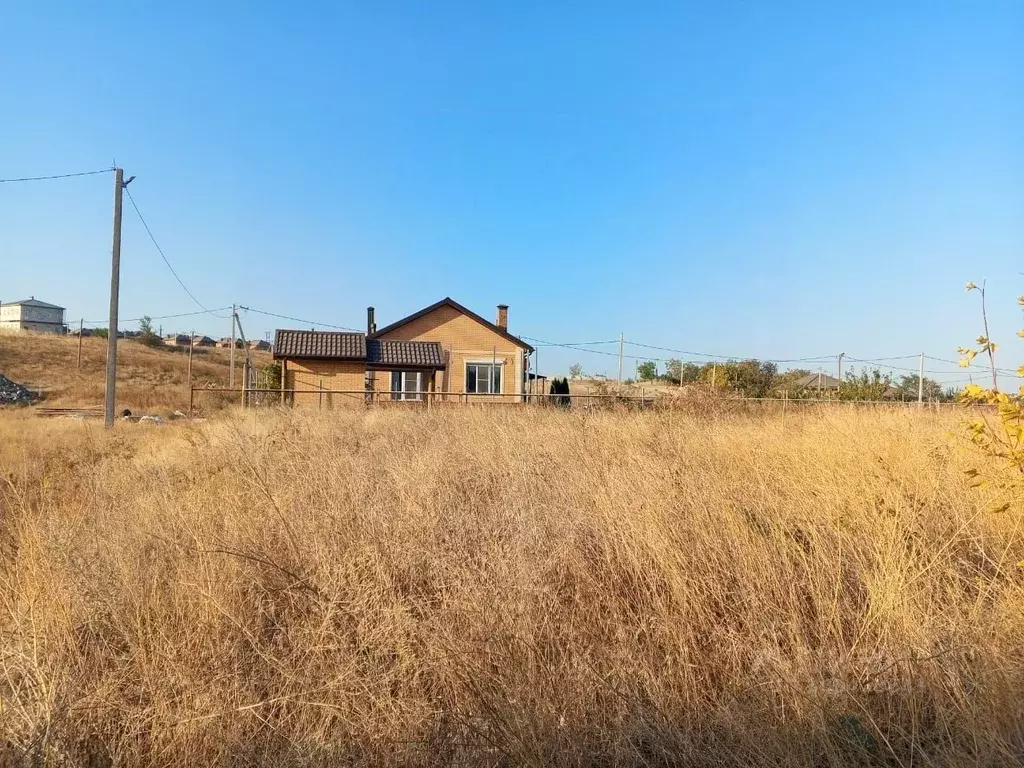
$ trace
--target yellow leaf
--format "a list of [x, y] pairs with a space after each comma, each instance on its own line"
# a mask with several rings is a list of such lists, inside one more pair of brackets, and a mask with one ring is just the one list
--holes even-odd
[[1024, 329], [1022, 329], [1017, 332], [1018, 337], [1024, 338]]
[[979, 335], [981, 336], [977, 337], [976, 342], [980, 345], [984, 345], [988, 343], [988, 338], [983, 335]]
[[959, 362], [959, 367], [964, 368], [965, 368], [969, 367], [970, 363], [969, 359], [965, 359], [961, 358]]
[[969, 281], [968, 281], [965, 286], [965, 290], [968, 291], [972, 290], [977, 288], [977, 287], [973, 282]]

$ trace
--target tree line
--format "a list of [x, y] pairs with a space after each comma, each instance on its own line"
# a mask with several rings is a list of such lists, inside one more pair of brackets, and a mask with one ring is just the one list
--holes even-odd
[[[917, 374], [909, 374], [896, 379], [878, 369], [848, 370], [838, 388], [819, 392], [813, 381], [809, 385], [802, 381], [818, 373], [805, 369], [792, 369], [780, 372], [776, 363], [753, 360], [736, 360], [700, 364], [670, 358], [661, 371], [656, 361], [645, 361], [636, 367], [639, 381], [658, 381], [678, 385], [702, 384], [722, 393], [732, 393], [745, 397], [773, 397], [808, 398], [826, 397], [843, 400], [917, 400], [919, 383]], [[939, 382], [925, 377], [923, 381], [923, 398], [927, 401], [953, 401], [958, 391], [953, 388], [944, 388]], [[583, 375], [582, 365], [576, 364], [569, 368], [573, 379]]]

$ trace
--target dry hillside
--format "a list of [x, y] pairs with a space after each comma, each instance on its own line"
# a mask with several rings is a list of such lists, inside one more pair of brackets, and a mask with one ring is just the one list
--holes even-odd
[[1024, 582], [1019, 502], [1002, 515], [985, 511], [983, 493], [966, 487], [965, 468], [984, 465], [956, 435], [958, 416], [909, 411], [839, 409], [779, 417], [697, 419], [673, 412], [574, 414], [550, 408], [307, 412], [268, 411], [194, 424], [118, 426], [36, 419], [22, 410], [0, 415], [0, 764], [260, 766], [782, 766], [786, 767], [1019, 765], [1024, 753], [1020, 699], [1024, 686]]
[[[35, 334], [0, 334], [0, 373], [10, 379], [42, 393], [47, 406], [85, 407], [103, 404], [107, 343], [105, 339], [89, 337], [82, 339], [82, 362], [78, 368], [78, 338]], [[162, 412], [188, 408], [187, 376], [188, 358], [187, 349], [171, 347], [149, 348], [134, 340], [120, 340], [118, 347], [119, 362], [117, 394], [118, 408], [129, 408], [135, 411]], [[196, 386], [227, 386], [229, 378], [229, 349], [197, 348], [193, 358], [193, 379]], [[260, 366], [271, 361], [268, 353], [254, 353]], [[236, 355], [236, 365], [241, 366], [240, 350]]]

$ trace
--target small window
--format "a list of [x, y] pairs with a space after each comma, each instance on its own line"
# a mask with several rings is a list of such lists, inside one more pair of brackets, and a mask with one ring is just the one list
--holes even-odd
[[393, 371], [391, 374], [391, 388], [390, 388], [392, 400], [422, 400], [423, 395], [421, 394], [423, 390], [422, 372], [412, 371]]
[[485, 394], [502, 393], [502, 364], [482, 363], [466, 363], [465, 389], [466, 393]]

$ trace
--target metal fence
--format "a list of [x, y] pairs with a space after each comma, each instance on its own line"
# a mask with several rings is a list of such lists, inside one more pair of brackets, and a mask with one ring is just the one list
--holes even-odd
[[531, 393], [456, 393], [427, 390], [410, 392], [357, 389], [297, 388], [288, 389], [257, 387], [246, 388], [212, 387], [190, 387], [189, 416], [196, 411], [196, 395], [213, 394], [219, 406], [234, 403], [244, 408], [280, 406], [313, 407], [320, 411], [361, 406], [370, 407], [426, 408], [467, 406], [546, 407], [580, 411], [617, 409], [628, 410], [672, 410], [706, 414], [754, 412], [801, 412], [813, 409], [892, 409], [912, 408], [936, 411], [961, 405], [957, 403], [886, 400], [875, 401], [778, 397], [766, 398], [716, 397], [712, 395], [697, 397], [683, 397], [643, 392], [636, 394], [582, 392], [566, 394]]
[[[475, 393], [455, 393], [426, 390], [413, 392], [370, 390], [311, 388], [303, 389], [204, 387], [190, 387], [189, 414], [195, 410], [197, 394], [211, 393], [230, 396], [227, 401], [232, 401], [243, 407], [295, 405], [302, 407], [314, 406], [320, 410], [357, 405], [378, 406], [421, 407], [428, 408], [444, 406], [519, 406], [530, 405], [582, 409], [588, 409], [618, 405], [635, 409], [654, 408], [658, 398], [651, 394], [630, 395], [599, 393], [561, 394]], [[302, 403], [295, 403], [296, 397], [301, 398]]]

